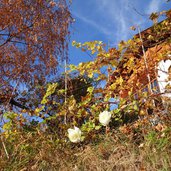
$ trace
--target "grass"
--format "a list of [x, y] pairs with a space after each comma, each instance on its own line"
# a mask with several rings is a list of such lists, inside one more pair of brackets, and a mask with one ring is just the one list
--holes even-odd
[[[0, 170], [5, 171], [77, 171], [171, 171], [171, 129], [170, 124], [167, 119], [167, 123], [158, 124], [157, 126], [144, 125], [137, 127], [138, 121], [133, 124], [125, 125], [118, 128], [111, 128], [108, 134], [101, 133], [94, 135], [94, 139], [90, 141], [89, 139], [79, 144], [73, 144], [68, 141], [64, 143], [65, 140], [58, 140], [55, 134], [49, 134], [46, 132], [42, 132], [39, 130], [29, 131], [25, 131], [21, 129], [12, 133], [8, 138], [4, 138], [5, 134], [1, 134], [2, 140], [0, 143]], [[5, 151], [5, 147], [8, 153], [9, 159]], [[4, 149], [3, 142], [5, 146]]]

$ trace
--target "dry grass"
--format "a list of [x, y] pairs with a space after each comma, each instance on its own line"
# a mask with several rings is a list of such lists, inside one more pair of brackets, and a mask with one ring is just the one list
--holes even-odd
[[1, 140], [0, 144], [0, 170], [3, 171], [70, 171], [171, 171], [171, 128], [168, 123], [167, 127], [164, 130], [161, 124], [154, 127], [148, 127], [134, 131], [128, 126], [121, 127], [117, 130], [112, 127], [108, 134], [99, 133], [94, 140], [86, 140], [79, 144], [73, 144], [69, 142], [64, 142], [57, 140], [56, 135], [50, 135], [45, 132], [35, 131], [21, 131], [15, 132], [9, 137], [5, 139], [3, 134], [1, 134], [4, 143], [9, 156], [8, 159]]

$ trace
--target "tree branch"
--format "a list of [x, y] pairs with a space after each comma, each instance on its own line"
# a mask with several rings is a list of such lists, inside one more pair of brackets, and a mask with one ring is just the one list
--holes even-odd
[[12, 105], [16, 106], [22, 109], [29, 109], [29, 108], [23, 105], [16, 101], [12, 98], [9, 103]]

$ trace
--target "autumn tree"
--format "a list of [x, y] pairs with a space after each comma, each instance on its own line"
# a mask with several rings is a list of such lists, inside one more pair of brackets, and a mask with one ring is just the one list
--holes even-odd
[[72, 18], [69, 9], [69, 2], [65, 0], [57, 0], [53, 1], [47, 0], [39, 0], [35, 1], [31, 0], [0, 0], [0, 92], [1, 90], [0, 99], [1, 104], [5, 101], [10, 102], [9, 97], [13, 99], [14, 92], [22, 82], [28, 88], [33, 88], [37, 85], [43, 85], [48, 78], [49, 75], [56, 74], [59, 61], [67, 58], [67, 51], [69, 35], [69, 27], [72, 22]]

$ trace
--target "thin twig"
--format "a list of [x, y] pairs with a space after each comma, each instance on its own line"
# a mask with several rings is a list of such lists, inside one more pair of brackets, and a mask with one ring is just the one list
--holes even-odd
[[150, 95], [151, 93], [152, 95], [152, 88], [150, 74], [149, 75], [149, 70], [147, 62], [147, 57], [145, 51], [144, 44], [143, 46], [143, 41], [140, 30], [139, 25], [138, 27], [138, 31], [140, 39], [142, 43], [142, 48], [144, 61], [147, 74], [148, 84], [149, 82], [148, 86]]
[[9, 160], [9, 155], [4, 142], [2, 138], [2, 137], [1, 135], [1, 139], [4, 150], [7, 157]]
[[67, 121], [67, 105], [66, 107], [67, 103], [67, 59], [65, 59], [65, 65], [64, 63], [65, 67], [64, 65], [65, 69], [65, 107], [66, 109], [64, 118], [64, 122], [66, 125]]

